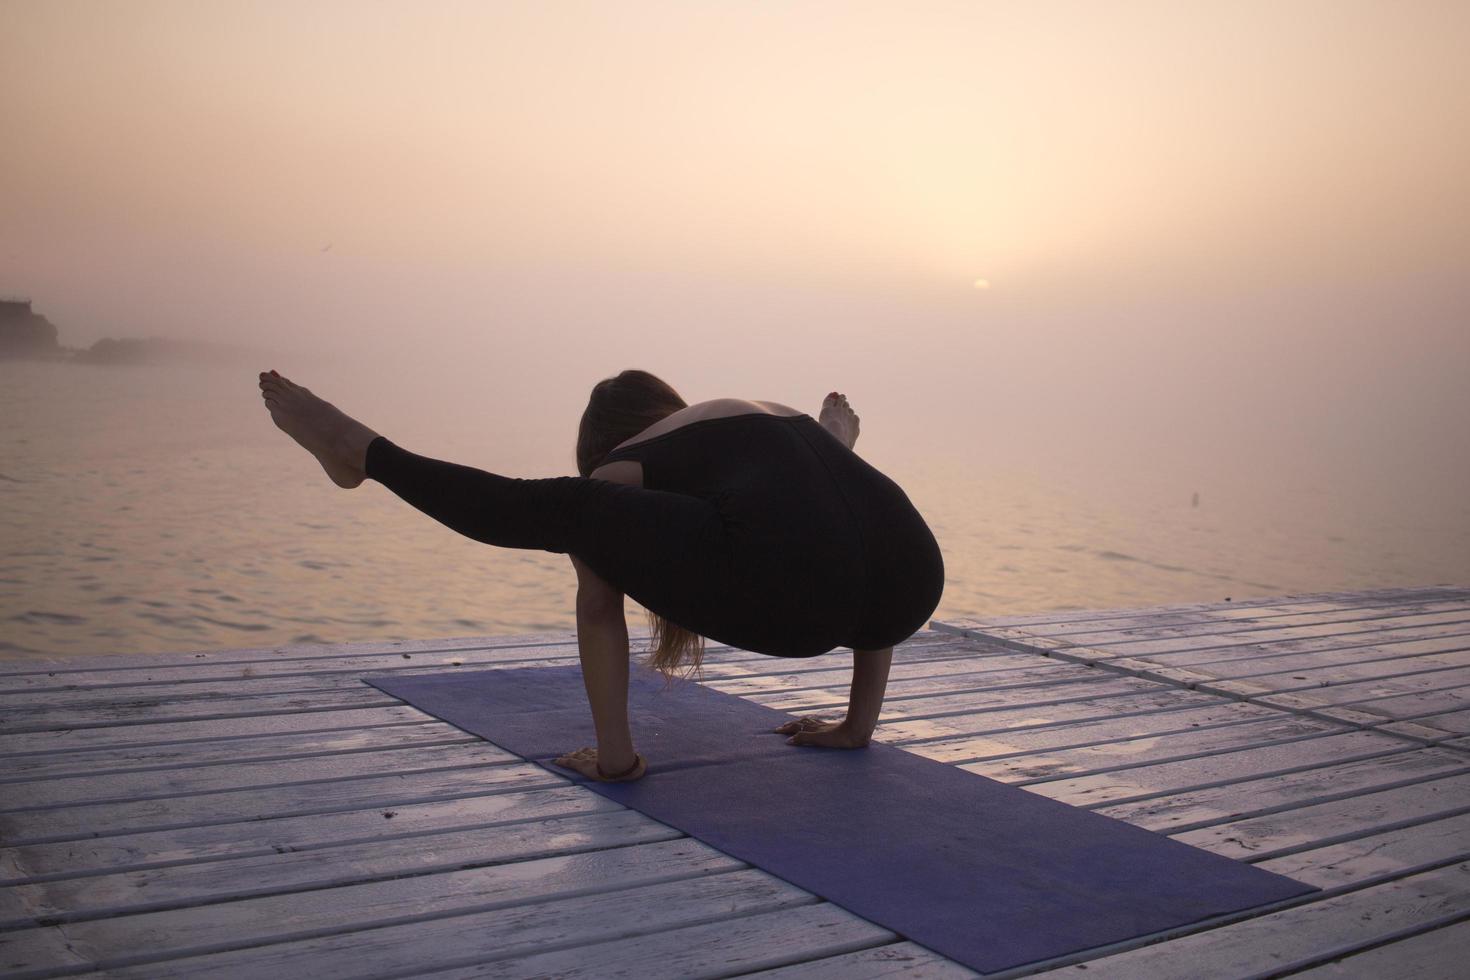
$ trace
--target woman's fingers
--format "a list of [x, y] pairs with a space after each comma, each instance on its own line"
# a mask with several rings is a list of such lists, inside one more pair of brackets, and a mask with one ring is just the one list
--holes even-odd
[[813, 730], [799, 731], [786, 740], [788, 744], [800, 746], [805, 745], [829, 747], [845, 744], [841, 739], [836, 731], [829, 729]]
[[832, 720], [817, 716], [805, 716], [799, 719], [787, 722], [772, 731], [775, 733], [786, 734], [804, 730], [808, 731], [817, 729], [827, 725], [836, 724]]

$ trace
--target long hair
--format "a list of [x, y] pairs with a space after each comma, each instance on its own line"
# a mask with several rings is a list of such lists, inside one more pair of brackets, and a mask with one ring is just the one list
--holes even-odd
[[[669, 385], [651, 373], [629, 368], [612, 377], [603, 379], [594, 386], [580, 422], [575, 453], [579, 475], [587, 478], [615, 447], [662, 419], [687, 406], [683, 398]], [[650, 646], [643, 664], [661, 671], [670, 682], [680, 666], [688, 664], [684, 675], [700, 670], [704, 651], [704, 638], [646, 609], [650, 632]]]

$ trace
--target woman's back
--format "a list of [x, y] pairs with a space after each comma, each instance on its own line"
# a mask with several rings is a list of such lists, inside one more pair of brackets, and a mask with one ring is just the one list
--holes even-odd
[[[806, 620], [812, 631], [781, 652], [788, 656], [813, 655], [839, 644], [872, 650], [900, 642], [923, 624], [938, 601], [943, 572], [936, 542], [903, 491], [889, 478], [860, 458], [810, 415], [757, 410], [721, 415], [739, 406], [727, 404], [705, 416], [626, 443], [608, 455], [609, 464], [640, 465], [644, 488], [698, 497], [714, 505], [723, 529], [723, 554], [709, 554], [711, 562], [730, 562], [730, 585], [747, 609], [722, 625], [743, 632], [765, 624]], [[771, 636], [745, 636], [735, 645], [760, 650], [778, 642]], [[719, 634], [680, 623], [709, 637]], [[751, 609], [763, 609], [769, 616], [750, 616]], [[826, 646], [804, 642], [825, 637]]]

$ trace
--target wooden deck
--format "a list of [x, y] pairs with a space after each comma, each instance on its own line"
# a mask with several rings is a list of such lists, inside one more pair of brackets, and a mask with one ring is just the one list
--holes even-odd
[[[576, 977], [947, 978], [977, 975], [878, 926], [406, 706], [362, 683], [366, 674], [577, 662], [573, 633], [401, 643], [368, 643], [6, 664], [0, 678], [0, 972], [6, 977]], [[990, 977], [1460, 977], [1470, 940], [1470, 589], [1442, 587], [1127, 610], [1058, 613], [934, 624], [898, 649], [878, 738], [915, 752], [1321, 886], [1322, 893]], [[790, 712], [841, 711], [847, 695], [847, 658], [787, 661], [711, 646], [707, 684]]]

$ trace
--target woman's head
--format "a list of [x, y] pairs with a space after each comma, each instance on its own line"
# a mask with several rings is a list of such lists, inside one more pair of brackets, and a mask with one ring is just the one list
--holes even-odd
[[[687, 406], [683, 398], [669, 385], [651, 373], [629, 368], [613, 377], [603, 379], [594, 386], [580, 423], [575, 453], [578, 473], [586, 478], [600, 466], [610, 451], [662, 419]], [[687, 664], [687, 671], [698, 670], [704, 655], [703, 638], [647, 609], [650, 632], [650, 646], [645, 664], [661, 671], [671, 679], [680, 666]]]
[[586, 478], [614, 447], [636, 435], [656, 422], [688, 406], [673, 388], [651, 373], [635, 369], [628, 369], [613, 377], [603, 379], [594, 386], [580, 423], [576, 451], [576, 461], [579, 474]]

